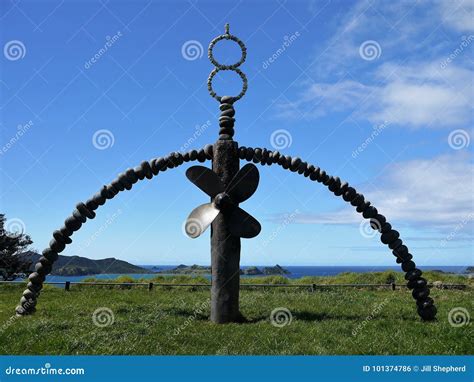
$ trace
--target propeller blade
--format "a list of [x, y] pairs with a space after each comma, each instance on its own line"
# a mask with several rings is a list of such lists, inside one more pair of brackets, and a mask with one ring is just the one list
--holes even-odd
[[252, 238], [258, 235], [261, 230], [261, 226], [259, 222], [253, 217], [245, 211], [238, 207], [236, 207], [230, 214], [229, 225], [229, 229], [234, 236], [245, 238]]
[[192, 238], [196, 238], [200, 236], [209, 226], [217, 216], [219, 214], [219, 210], [215, 207], [213, 203], [206, 203], [195, 208], [188, 217], [185, 223], [185, 231], [188, 236]]
[[259, 181], [259, 174], [258, 170], [256, 166], [252, 164], [247, 164], [239, 170], [239, 171], [234, 177], [227, 188], [227, 191], [232, 198], [236, 203], [240, 203], [248, 199], [256, 191]]
[[223, 190], [225, 189], [224, 185], [218, 176], [210, 169], [206, 167], [202, 166], [192, 166], [186, 171], [186, 175], [188, 179], [208, 195], [212, 198], [218, 194], [225, 191]]

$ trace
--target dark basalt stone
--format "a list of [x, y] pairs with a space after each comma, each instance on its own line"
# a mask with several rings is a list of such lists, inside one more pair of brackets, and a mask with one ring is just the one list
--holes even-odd
[[20, 300], [20, 305], [26, 308], [30, 306], [32, 307], [36, 305], [36, 300], [32, 298], [27, 298], [24, 296], [22, 296]]
[[258, 162], [259, 161], [262, 159], [262, 149], [260, 148], [255, 148], [254, 153], [254, 157], [253, 159]]
[[[142, 161], [140, 165], [140, 171], [144, 174], [147, 179], [151, 179], [153, 178], [153, 174], [150, 163], [147, 161]], [[181, 161], [182, 163], [182, 156], [180, 156]]]
[[392, 250], [396, 249], [402, 245], [403, 243], [401, 239], [398, 239], [388, 244], [388, 247]]
[[73, 231], [77, 231], [82, 225], [81, 221], [74, 216], [69, 216], [65, 221], [65, 226], [69, 229]]
[[284, 157], [284, 162], [283, 160], [282, 167], [285, 169], [289, 169], [291, 164], [292, 158], [292, 157], [288, 155]]
[[410, 271], [405, 274], [405, 279], [407, 280], [411, 280], [418, 279], [422, 274], [421, 270], [420, 270], [416, 268], [415, 269]]
[[351, 200], [350, 204], [355, 207], [362, 204], [365, 201], [364, 196], [358, 193], [357, 193], [355, 197]]
[[[193, 161], [197, 160], [198, 154], [197, 150], [191, 150], [190, 155], [190, 160]], [[160, 165], [160, 171], [162, 166], [163, 165]], [[164, 160], [164, 158], [159, 158], [162, 159]]]
[[99, 206], [99, 204], [92, 198], [86, 201], [86, 206], [91, 210], [96, 210]]
[[277, 151], [273, 151], [270, 156], [273, 163], [279, 163], [279, 160], [281, 156], [280, 152], [276, 150]]
[[[117, 195], [120, 191], [121, 190], [119, 189], [123, 187], [121, 185], [120, 188], [116, 187], [115, 187], [113, 183], [111, 183], [105, 186], [105, 187], [109, 196], [108, 199], [111, 199]], [[94, 212], [92, 211], [91, 211], [89, 212]], [[94, 216], [95, 218], [95, 213]]]
[[38, 282], [33, 282], [30, 280], [27, 284], [27, 289], [31, 290], [32, 291], [37, 295], [39, 294], [42, 288], [42, 281]]
[[198, 151], [198, 158], [197, 156], [198, 161], [202, 163], [206, 161], [206, 155], [203, 149], [202, 149]]
[[410, 289], [416, 289], [414, 288], [421, 289], [427, 286], [427, 280], [421, 277], [420, 278], [412, 280], [407, 283], [407, 287]]
[[378, 213], [377, 209], [373, 206], [368, 206], [367, 208], [363, 210], [363, 217], [367, 219], [370, 218], [374, 218]]
[[138, 181], [138, 177], [134, 169], [130, 168], [126, 170], [125, 175], [128, 181], [132, 184], [136, 183]]
[[[117, 193], [123, 191], [125, 188], [120, 182], [118, 179], [116, 179], [112, 181], [111, 184], [117, 191]], [[86, 202], [86, 205], [89, 209], [94, 210], [96, 208], [90, 209]]]
[[239, 158], [240, 159], [245, 159], [246, 155], [247, 148], [245, 146], [241, 146], [240, 148], [239, 146], [239, 152], [238, 150]]
[[366, 199], [366, 201], [357, 207], [356, 210], [359, 213], [361, 213], [371, 205], [370, 201], [367, 201]]
[[427, 299], [420, 299], [416, 300], [416, 303], [417, 307], [421, 308], [425, 308], [433, 305], [434, 304], [434, 300], [430, 297], [425, 298]]
[[61, 227], [59, 231], [60, 231], [63, 236], [68, 237], [72, 236], [73, 232], [73, 231], [69, 229], [65, 226], [64, 226], [62, 227]]
[[[183, 161], [185, 162], [189, 162], [190, 160], [190, 152], [185, 152], [183, 155]], [[153, 165], [152, 167], [152, 172], [153, 170]], [[156, 174], [154, 173], [154, 175], [158, 175]]]
[[387, 233], [391, 231], [392, 229], [392, 227], [390, 223], [387, 222], [381, 225], [381, 229], [380, 232], [384, 234], [385, 233]]
[[347, 182], [343, 182], [345, 183], [342, 183], [339, 189], [335, 191], [334, 190], [334, 194], [337, 196], [340, 196], [344, 194], [347, 190], [349, 188], [349, 184]]
[[341, 184], [340, 178], [338, 177], [333, 177], [331, 182], [328, 186], [329, 190], [334, 193], [334, 192], [340, 188]]
[[23, 292], [22, 296], [23, 295], [26, 299], [35, 299], [36, 297], [36, 293], [34, 291], [27, 289]]
[[41, 275], [45, 276], [51, 272], [52, 268], [52, 266], [50, 265], [45, 265], [41, 263], [37, 263], [35, 266], [35, 271]]
[[386, 219], [384, 215], [378, 214], [377, 214], [374, 219], [378, 221], [380, 225], [381, 226], [382, 226], [386, 223]]
[[55, 230], [53, 233], [53, 237], [59, 242], [63, 243], [64, 244], [68, 244], [72, 243], [72, 239], [71, 241], [70, 237], [64, 236], [59, 230]]
[[[87, 219], [86, 217], [81, 214], [79, 210], [75, 209], [74, 208], [72, 215], [82, 223], [85, 223]], [[106, 189], [105, 190], [106, 192]]]
[[65, 243], [60, 242], [55, 239], [52, 239], [49, 243], [49, 247], [54, 251], [58, 253], [61, 253], [65, 248]]
[[402, 270], [405, 272], [411, 271], [411, 270], [415, 269], [416, 266], [414, 262], [412, 261], [407, 261], [402, 263]]
[[395, 256], [400, 258], [404, 258], [407, 254], [408, 256], [408, 248], [404, 245], [403, 245], [392, 251]]
[[429, 296], [430, 292], [429, 288], [425, 287], [421, 289], [415, 289], [412, 291], [412, 295], [414, 299], [419, 300], [424, 300]]
[[309, 165], [304, 172], [304, 177], [307, 177], [314, 172], [315, 168], [314, 165]]
[[54, 251], [50, 248], [47, 248], [42, 251], [42, 256], [52, 263], [54, 263], [58, 258], [58, 253]]
[[[159, 174], [160, 170], [159, 166], [158, 165], [158, 158], [157, 158], [150, 160], [151, 169], [154, 176], [156, 176]], [[183, 156], [183, 160], [186, 162], [190, 160], [189, 155], [189, 153], [187, 153]]]
[[347, 191], [343, 194], [343, 199], [347, 202], [349, 202], [353, 200], [353, 199], [356, 195], [356, 190], [352, 187], [348, 187]]
[[380, 232], [381, 230], [381, 226], [378, 220], [374, 218], [371, 218], [370, 220], [370, 224], [371, 228]]
[[86, 217], [90, 219], [94, 219], [96, 215], [95, 212], [92, 211], [88, 209], [86, 205], [83, 203], [81, 202], [76, 205], [76, 209], [81, 213], [81, 215]]
[[[104, 205], [106, 201], [106, 198], [103, 196], [102, 196], [100, 192], [96, 193], [92, 198], [94, 202], [100, 206]], [[128, 182], [127, 183], [128, 185]]]
[[245, 158], [247, 161], [251, 161], [254, 155], [254, 149], [250, 147], [248, 147], [246, 151], [246, 155]]
[[324, 171], [322, 171], [320, 177], [321, 178], [317, 180], [323, 183], [327, 182], [328, 178], [329, 180], [329, 175]]
[[436, 307], [433, 305], [431, 305], [425, 308], [418, 308], [417, 311], [421, 318], [426, 321], [430, 321], [434, 320], [436, 315], [437, 311]]
[[404, 254], [402, 257], [397, 257], [397, 263], [401, 264], [401, 263], [409, 261], [413, 259], [413, 256], [409, 253]]
[[298, 157], [293, 157], [290, 164], [290, 171], [295, 172], [298, 170], [299, 166], [301, 163], [302, 162], [300, 158]]
[[134, 168], [134, 171], [137, 176], [140, 181], [144, 179], [145, 178], [145, 174], [142, 170], [140, 166], [138, 166]]
[[207, 160], [208, 159], [212, 159], [213, 157], [213, 145], [209, 144], [208, 144], [204, 147], [204, 151], [206, 155]]
[[328, 176], [324, 178], [323, 183], [325, 186], [329, 186], [332, 177], [330, 175], [326, 175]]
[[306, 170], [308, 165], [307, 162], [301, 162], [299, 166], [297, 171], [300, 175], [304, 173]]
[[28, 278], [32, 284], [42, 284], [44, 281], [44, 276], [40, 275], [38, 272], [34, 272], [30, 274]]
[[382, 242], [382, 243], [387, 245], [392, 242], [393, 242], [399, 238], [399, 232], [395, 230], [390, 230], [390, 231], [382, 233], [380, 239]]

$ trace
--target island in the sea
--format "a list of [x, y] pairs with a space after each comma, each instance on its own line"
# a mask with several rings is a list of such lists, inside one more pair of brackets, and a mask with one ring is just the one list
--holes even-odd
[[[240, 275], [287, 275], [291, 273], [286, 269], [277, 264], [272, 267], [264, 267], [260, 269], [254, 266], [249, 267], [240, 270]], [[211, 274], [212, 270], [210, 266], [202, 266], [194, 264], [190, 266], [182, 264], [172, 269], [164, 270], [158, 273], [175, 274]]]
[[[80, 276], [100, 274], [150, 274], [155, 272], [149, 269], [146, 269], [115, 258], [108, 258], [95, 260], [79, 256], [67, 256], [59, 255], [57, 260], [53, 265], [51, 274], [59, 276]], [[20, 255], [23, 259], [31, 264], [31, 270], [33, 270], [35, 265], [41, 256], [40, 254], [32, 251], [28, 251]]]

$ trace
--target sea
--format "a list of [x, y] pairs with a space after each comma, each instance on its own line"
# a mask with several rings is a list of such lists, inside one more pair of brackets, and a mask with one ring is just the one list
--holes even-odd
[[[300, 278], [306, 276], [331, 276], [346, 272], [366, 273], [369, 272], [380, 272], [390, 270], [397, 271], [401, 271], [400, 266], [286, 266], [282, 265], [282, 267], [288, 270], [290, 274], [285, 276], [291, 279]], [[96, 274], [98, 275], [76, 276], [60, 276], [48, 275], [46, 281], [62, 282], [66, 281], [77, 282], [87, 278], [93, 277], [99, 279], [114, 279], [124, 274]], [[159, 275], [167, 275], [166, 271], [173, 269], [178, 265], [140, 265], [141, 267], [152, 270], [160, 273], [144, 274], [126, 274], [128, 276], [135, 279], [149, 279]], [[433, 270], [438, 270], [455, 274], [465, 275], [467, 270], [467, 266], [418, 266], [422, 271]], [[242, 270], [248, 268], [248, 266], [241, 266]], [[256, 266], [261, 270], [266, 266]], [[244, 275], [240, 277], [259, 277], [257, 276], [248, 276]], [[202, 275], [208, 278], [210, 278], [210, 275]]]

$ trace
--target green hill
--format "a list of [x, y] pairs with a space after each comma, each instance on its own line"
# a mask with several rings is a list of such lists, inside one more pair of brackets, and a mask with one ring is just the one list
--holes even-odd
[[[67, 256], [59, 255], [58, 259], [54, 264], [51, 274], [61, 276], [74, 276], [91, 275], [104, 273], [113, 274], [137, 274], [156, 273], [152, 271], [129, 263], [125, 261], [114, 258], [108, 258], [96, 260], [78, 256]], [[20, 255], [32, 263], [31, 269], [33, 270], [36, 263], [41, 256], [40, 254], [31, 251]]]

